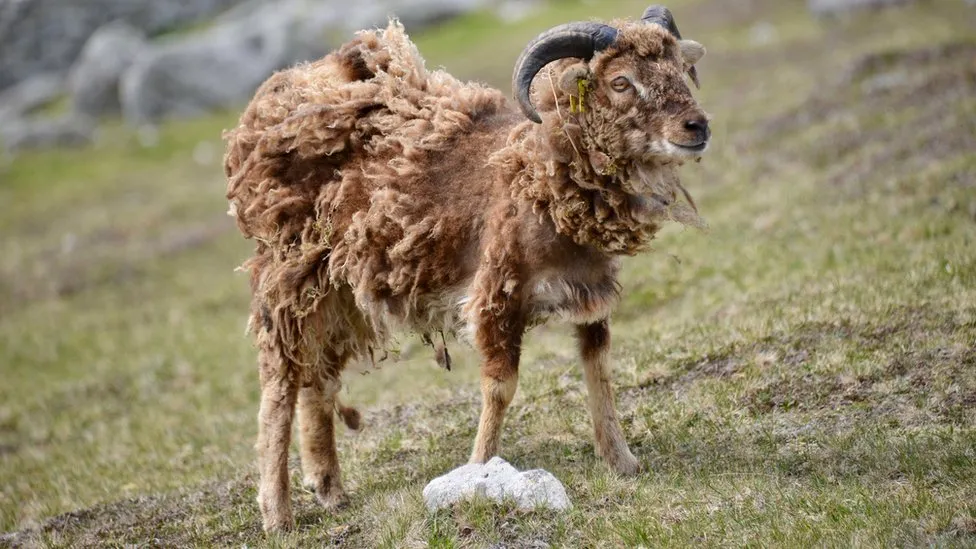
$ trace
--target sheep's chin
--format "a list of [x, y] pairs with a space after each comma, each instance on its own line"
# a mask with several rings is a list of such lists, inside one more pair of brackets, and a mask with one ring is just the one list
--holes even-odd
[[631, 211], [635, 218], [645, 223], [656, 223], [668, 218], [670, 209], [679, 199], [680, 194], [687, 194], [682, 188], [673, 170], [661, 170], [662, 165], [674, 160], [665, 160], [662, 164], [660, 156], [634, 165], [630, 178], [624, 185], [625, 190], [630, 196]]
[[638, 163], [633, 166], [630, 179], [624, 185], [624, 189], [632, 198], [634, 203], [640, 209], [649, 208], [657, 211], [661, 205], [666, 206], [673, 201], [675, 190], [668, 176], [671, 172], [661, 170], [660, 156], [656, 161]]
[[665, 219], [669, 203], [665, 197], [654, 194], [645, 196], [641, 195], [630, 195], [630, 201], [631, 214], [633, 218], [644, 224], [659, 222]]

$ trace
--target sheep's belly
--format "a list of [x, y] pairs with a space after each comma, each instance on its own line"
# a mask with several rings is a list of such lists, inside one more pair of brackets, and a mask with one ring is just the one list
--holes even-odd
[[530, 325], [540, 324], [551, 318], [557, 318], [578, 324], [597, 322], [609, 316], [617, 300], [617, 293], [614, 286], [605, 287], [601, 285], [591, 286], [571, 282], [561, 279], [543, 279], [534, 284], [530, 305], [531, 314]]
[[439, 293], [422, 295], [410, 300], [401, 297], [381, 300], [365, 300], [359, 303], [360, 310], [365, 314], [381, 341], [387, 339], [397, 332], [410, 331], [422, 334], [444, 333], [459, 336], [467, 335], [464, 330], [465, 320], [463, 316], [463, 307], [467, 300], [466, 293], [467, 285], [460, 286]]
[[[596, 322], [609, 317], [618, 297], [614, 284], [589, 286], [560, 279], [543, 279], [533, 285], [528, 306], [530, 311], [528, 326], [536, 326], [550, 319], [558, 319], [580, 324]], [[472, 345], [476, 328], [474, 319], [467, 318], [466, 306], [471, 299], [468, 284], [462, 284], [451, 290], [418, 301], [406, 317], [390, 314], [390, 308], [384, 307], [386, 314], [382, 315], [385, 324], [391, 328], [397, 325], [419, 333], [438, 333], [451, 334], [461, 341]]]

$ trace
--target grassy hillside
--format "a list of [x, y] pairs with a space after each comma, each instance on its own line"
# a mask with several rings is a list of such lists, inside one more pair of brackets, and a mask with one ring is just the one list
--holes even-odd
[[[232, 271], [250, 251], [226, 214], [219, 133], [234, 124], [235, 112], [167, 125], [155, 136], [138, 136], [120, 126], [106, 126], [98, 148], [28, 154], [0, 167], [0, 527], [0, 545], [68, 546], [105, 544], [440, 547], [651, 546], [971, 546], [976, 544], [976, 67], [975, 10], [953, 0], [827, 21], [811, 19], [798, 2], [701, 0], [671, 3], [683, 33], [710, 48], [700, 66], [702, 103], [714, 117], [714, 145], [703, 162], [686, 168], [684, 181], [712, 228], [707, 232], [669, 229], [650, 253], [625, 261], [624, 298], [614, 319], [615, 376], [627, 439], [648, 471], [633, 480], [617, 477], [594, 457], [582, 379], [566, 325], [539, 327], [527, 339], [519, 388], [503, 437], [503, 456], [521, 469], [546, 467], [565, 483], [575, 506], [569, 513], [519, 512], [474, 502], [430, 516], [419, 495], [426, 481], [464, 462], [476, 428], [479, 399], [476, 356], [454, 344], [455, 371], [441, 371], [419, 342], [404, 336], [401, 357], [378, 370], [349, 374], [345, 399], [364, 410], [365, 430], [339, 433], [340, 455], [353, 505], [336, 515], [323, 512], [293, 477], [298, 531], [265, 538], [255, 500], [254, 453], [257, 384], [254, 351], [243, 332], [248, 299], [246, 277]], [[514, 58], [527, 40], [549, 25], [571, 20], [639, 15], [643, 3], [562, 1], [511, 27], [480, 13], [416, 37], [430, 65], [506, 87]]]

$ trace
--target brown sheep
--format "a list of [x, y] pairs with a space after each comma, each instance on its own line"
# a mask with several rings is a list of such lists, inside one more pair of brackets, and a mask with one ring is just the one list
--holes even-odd
[[340, 377], [346, 363], [382, 353], [391, 331], [403, 328], [428, 336], [436, 331], [467, 335], [483, 357], [481, 369], [483, 407], [470, 461], [482, 463], [497, 453], [503, 416], [516, 390], [521, 342], [526, 329], [553, 316], [576, 324], [598, 454], [617, 472], [631, 476], [640, 470], [618, 421], [609, 379], [609, 316], [618, 296], [618, 256], [644, 250], [665, 220], [699, 224], [693, 202], [677, 181], [677, 166], [701, 156], [709, 141], [708, 120], [682, 78], [686, 72], [698, 85], [694, 65], [705, 53], [701, 44], [681, 38], [668, 9], [652, 5], [640, 21], [570, 23], [548, 30], [528, 45], [517, 62], [513, 81], [519, 109], [508, 103], [501, 92], [475, 83], [463, 83], [442, 71], [427, 71], [417, 50], [396, 21], [383, 30], [365, 31], [321, 60], [276, 73], [261, 86], [234, 129], [226, 133], [225, 167], [231, 211], [244, 235], [257, 241], [255, 255], [243, 265], [250, 274], [253, 297], [249, 326], [258, 341], [261, 394], [257, 448], [260, 472], [258, 500], [267, 531], [292, 526], [287, 460], [293, 412], [297, 407], [303, 474], [326, 508], [346, 503], [336, 453], [333, 410], [355, 429], [359, 414], [337, 404]]

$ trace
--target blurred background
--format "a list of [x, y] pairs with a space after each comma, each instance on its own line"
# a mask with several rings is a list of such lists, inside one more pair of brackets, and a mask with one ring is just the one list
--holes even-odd
[[[614, 326], [621, 404], [638, 455], [651, 466], [699, 479], [710, 472], [688, 464], [740, 459], [746, 469], [805, 436], [814, 441], [791, 453], [771, 475], [807, 468], [832, 471], [855, 486], [894, 475], [912, 486], [912, 471], [943, 470], [920, 485], [934, 489], [876, 516], [868, 508], [895, 497], [882, 489], [851, 505], [853, 519], [836, 516], [822, 539], [792, 522], [804, 505], [752, 506], [756, 524], [718, 531], [713, 539], [803, 540], [846, 544], [866, 530], [880, 543], [976, 542], [973, 481], [976, 303], [976, 10], [971, 0], [674, 0], [669, 5], [684, 36], [705, 44], [699, 99], [714, 118], [713, 144], [703, 163], [685, 168], [684, 182], [712, 227], [708, 232], [668, 229], [650, 254], [625, 261], [623, 299]], [[389, 15], [398, 15], [431, 67], [509, 91], [512, 64], [527, 41], [550, 26], [576, 20], [639, 17], [648, 2], [625, 0], [0, 0], [0, 533], [0, 545], [126, 543], [153, 538], [163, 544], [238, 544], [259, 538], [251, 477], [257, 396], [255, 353], [244, 330], [249, 298], [246, 277], [235, 271], [252, 250], [226, 214], [222, 137], [260, 83], [277, 69], [320, 57], [361, 29], [384, 25]], [[366, 411], [367, 432], [339, 437], [348, 478], [363, 500], [409, 491], [465, 458], [478, 412], [477, 360], [454, 344], [455, 372], [440, 371], [416, 337], [403, 336], [398, 361], [350, 376], [344, 399]], [[553, 467], [578, 495], [595, 463], [568, 329], [559, 325], [536, 330], [529, 341], [510, 443], [516, 464]], [[687, 543], [716, 527], [715, 512], [689, 507], [677, 522], [668, 522], [676, 504], [629, 494], [630, 511], [581, 506], [543, 538], [558, 545], [583, 535], [621, 545]], [[292, 543], [352, 538], [353, 547], [427, 538], [437, 529], [410, 497], [407, 518], [383, 518], [381, 503], [365, 503], [325, 524], [325, 538], [290, 538]], [[833, 495], [802, 485], [798, 493], [830, 508]], [[670, 524], [667, 538], [643, 529], [648, 515]], [[744, 481], [751, 493], [782, 494], [785, 488]], [[695, 445], [728, 432], [739, 433], [724, 447]], [[355, 466], [400, 477], [383, 485]], [[787, 425], [797, 428], [771, 442], [759, 435]], [[497, 524], [475, 543], [506, 535]], [[832, 426], [847, 425], [845, 447]], [[688, 443], [681, 450], [654, 432]], [[818, 444], [835, 452], [803, 454]], [[684, 421], [695, 412], [713, 423]], [[554, 426], [541, 417], [562, 415]]]

